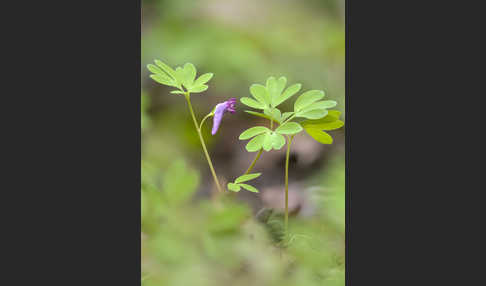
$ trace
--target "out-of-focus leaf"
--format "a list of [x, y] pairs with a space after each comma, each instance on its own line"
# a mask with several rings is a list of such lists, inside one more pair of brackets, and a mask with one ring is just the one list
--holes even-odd
[[189, 200], [196, 190], [200, 178], [199, 173], [192, 169], [188, 168], [183, 160], [174, 161], [167, 171], [163, 176], [162, 189], [164, 196], [168, 203], [177, 205], [185, 203], [189, 201]]
[[322, 144], [332, 144], [333, 140], [331, 136], [327, 133], [319, 129], [306, 127], [305, 130], [311, 137]]
[[229, 190], [235, 192], [239, 192], [240, 190], [240, 186], [238, 184], [232, 183], [228, 183], [227, 187], [228, 187]]
[[257, 192], [259, 192], [258, 189], [257, 189], [254, 187], [250, 185], [246, 184], [240, 184], [241, 187], [251, 192], [259, 193]]
[[235, 183], [240, 183], [255, 179], [261, 175], [261, 173], [252, 173], [254, 174], [249, 174], [243, 175], [239, 177], [235, 180]]

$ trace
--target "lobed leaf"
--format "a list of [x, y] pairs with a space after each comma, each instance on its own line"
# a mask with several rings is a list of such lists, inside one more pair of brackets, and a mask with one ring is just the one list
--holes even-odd
[[302, 122], [301, 123], [304, 128], [309, 127], [309, 128], [313, 128], [321, 130], [334, 130], [344, 126], [344, 122], [338, 119], [341, 113], [341, 112], [334, 110], [329, 110], [327, 116], [318, 120], [306, 120]]
[[250, 107], [257, 109], [264, 109], [265, 107], [265, 105], [264, 104], [257, 101], [251, 98], [247, 97], [242, 97], [240, 100], [240, 102]]
[[166, 74], [166, 73], [156, 66], [152, 64], [148, 64], [147, 67], [149, 71], [155, 74]]
[[316, 102], [301, 110], [301, 112], [305, 112], [317, 109], [326, 109], [334, 107], [337, 105], [337, 102], [332, 100], [328, 100], [324, 101], [320, 101]]
[[184, 86], [189, 90], [193, 85], [196, 75], [196, 70], [195, 66], [191, 63], [186, 63], [183, 68], [181, 74], [181, 81]]
[[204, 85], [197, 86], [193, 86], [187, 90], [190, 91], [192, 93], [199, 93], [204, 91], [208, 89], [208, 86], [203, 84]]
[[265, 138], [265, 134], [260, 134], [249, 141], [245, 148], [249, 152], [254, 152], [259, 151], [262, 147], [263, 142]]
[[264, 110], [264, 113], [268, 116], [275, 121], [279, 123], [282, 122], [281, 113], [279, 109], [275, 108], [268, 108]]
[[303, 117], [309, 119], [320, 119], [324, 117], [328, 114], [328, 111], [325, 109], [312, 109], [314, 110], [305, 111], [301, 111], [296, 114], [297, 117]]
[[299, 124], [295, 122], [288, 122], [286, 123], [281, 125], [274, 131], [280, 134], [285, 134], [289, 135], [291, 134], [295, 134], [303, 130], [302, 126]]
[[206, 84], [213, 76], [215, 74], [211, 73], [206, 73], [198, 77], [197, 79], [194, 83], [193, 86], [198, 86]]
[[156, 65], [160, 67], [173, 79], [177, 81], [176, 72], [169, 66], [161, 61], [156, 59], [155, 61], [154, 61]]
[[273, 106], [275, 107], [279, 105], [297, 93], [301, 88], [301, 84], [299, 83], [298, 83], [288, 87], [278, 98], [273, 101]]
[[261, 126], [255, 126], [257, 127], [253, 127], [246, 130], [242, 133], [240, 134], [239, 139], [240, 140], [245, 140], [268, 131], [270, 131], [267, 127]]
[[171, 79], [167, 76], [163, 74], [151, 74], [150, 77], [155, 81], [159, 83], [164, 85], [177, 87], [176, 83]]
[[270, 96], [267, 90], [264, 85], [258, 84], [252, 84], [250, 87], [250, 92], [256, 100], [263, 104], [265, 106], [269, 106], [271, 102]]
[[304, 93], [300, 96], [297, 99], [294, 104], [294, 111], [298, 112], [309, 106], [315, 102], [323, 98], [324, 96], [324, 92], [320, 90], [311, 90]]
[[262, 146], [264, 150], [268, 152], [269, 151], [272, 149], [273, 142], [272, 137], [272, 133], [274, 132], [268, 132], [263, 135], [265, 135]]
[[273, 141], [272, 143], [273, 149], [278, 150], [280, 150], [285, 144], [285, 137], [282, 135], [274, 132], [275, 136], [272, 140]]

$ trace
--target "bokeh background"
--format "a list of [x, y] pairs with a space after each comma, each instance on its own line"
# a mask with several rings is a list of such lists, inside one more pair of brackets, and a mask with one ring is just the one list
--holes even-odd
[[[215, 73], [207, 91], [190, 96], [199, 121], [218, 103], [233, 97], [249, 96], [249, 86], [253, 83], [264, 83], [269, 76], [286, 76], [289, 84], [302, 83], [302, 90], [318, 89], [326, 91], [326, 99], [336, 100], [344, 121], [345, 97], [345, 65], [344, 0], [204, 0], [198, 1], [176, 0], [142, 0], [142, 52], [141, 56], [142, 96], [142, 285], [344, 285], [345, 197], [344, 128], [329, 132], [334, 139], [333, 145], [321, 145], [302, 132], [292, 144], [289, 177], [289, 195], [291, 244], [281, 247], [282, 229], [281, 209], [284, 203], [284, 175], [285, 149], [263, 153], [253, 172], [263, 172], [262, 176], [251, 183], [260, 190], [259, 194], [242, 191], [234, 195], [221, 197], [214, 193], [211, 176], [183, 96], [170, 95], [170, 89], [151, 80], [146, 66], [157, 58], [174, 67], [191, 61], [198, 70], [198, 75], [208, 72]], [[245, 152], [246, 141], [238, 141], [239, 133], [260, 123], [260, 119], [243, 112], [249, 109], [238, 101], [236, 114], [226, 114], [216, 136], [210, 135], [211, 119], [205, 127], [204, 136], [216, 170], [222, 181], [231, 181], [247, 169], [256, 154]], [[282, 109], [290, 112], [295, 97]]]

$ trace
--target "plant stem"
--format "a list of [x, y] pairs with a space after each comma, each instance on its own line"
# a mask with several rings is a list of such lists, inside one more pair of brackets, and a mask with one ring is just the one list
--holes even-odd
[[210, 113], [203, 118], [200, 123], [199, 128], [201, 131], [204, 122], [206, 119], [214, 115], [212, 112]]
[[288, 234], [288, 174], [289, 162], [290, 148], [293, 138], [293, 136], [289, 137], [287, 137], [288, 139], [286, 154], [285, 173], [285, 216], [284, 223], [285, 235], [287, 238]]
[[188, 91], [185, 95], [186, 100], [188, 104], [189, 110], [192, 116], [192, 118], [202, 146], [211, 171], [214, 181], [219, 192], [223, 192], [223, 191], [220, 185], [215, 171], [211, 160], [204, 141], [202, 134], [197, 122], [191, 103], [189, 94]]
[[257, 154], [253, 161], [247, 170], [244, 174], [245, 175], [249, 173], [253, 168], [257, 161], [260, 157], [263, 151], [263, 149], [260, 149], [260, 150]]

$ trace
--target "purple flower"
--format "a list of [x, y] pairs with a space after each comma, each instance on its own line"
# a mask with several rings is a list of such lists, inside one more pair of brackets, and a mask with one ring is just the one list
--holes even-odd
[[222, 119], [223, 115], [228, 111], [232, 113], [235, 113], [235, 108], [236, 98], [230, 98], [230, 99], [224, 102], [220, 103], [216, 105], [214, 113], [213, 122], [212, 135], [215, 135], [218, 129]]

